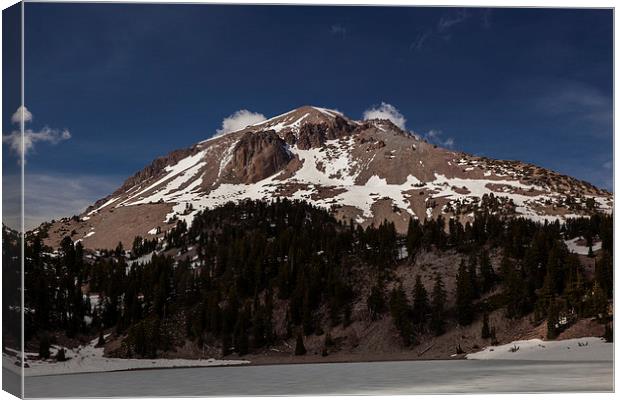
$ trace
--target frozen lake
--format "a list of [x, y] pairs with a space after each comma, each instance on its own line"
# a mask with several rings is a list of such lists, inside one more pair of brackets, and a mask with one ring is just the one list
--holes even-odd
[[450, 361], [419, 361], [251, 366], [162, 369], [31, 377], [26, 378], [26, 397], [181, 396], [279, 395], [324, 394], [409, 394], [432, 393], [522, 392], [573, 391], [611, 391], [613, 387], [613, 362], [566, 362], [495, 360], [454, 360]]

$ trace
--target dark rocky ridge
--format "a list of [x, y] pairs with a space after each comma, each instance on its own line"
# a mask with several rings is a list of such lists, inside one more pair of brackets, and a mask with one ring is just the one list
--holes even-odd
[[282, 170], [292, 158], [291, 153], [286, 150], [286, 143], [272, 130], [259, 132], [246, 132], [237, 143], [234, 149], [229, 171], [226, 177], [226, 183], [243, 183], [245, 184], [254, 183], [266, 178]]

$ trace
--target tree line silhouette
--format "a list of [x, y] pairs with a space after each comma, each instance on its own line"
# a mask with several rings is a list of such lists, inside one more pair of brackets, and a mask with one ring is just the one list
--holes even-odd
[[[450, 320], [465, 326], [480, 318], [484, 320], [482, 336], [491, 337], [494, 329], [488, 325], [488, 312], [501, 309], [509, 319], [529, 316], [538, 323], [548, 319], [548, 334], [551, 339], [579, 318], [594, 316], [606, 324], [613, 287], [613, 217], [602, 215], [544, 224], [521, 218], [508, 219], [489, 213], [476, 213], [473, 221], [463, 224], [453, 219], [410, 220], [406, 234], [398, 234], [392, 222], [366, 227], [338, 221], [326, 211], [300, 201], [278, 199], [270, 203], [250, 200], [197, 213], [190, 226], [181, 220], [159, 240], [136, 237], [129, 252], [120, 243], [115, 250], [100, 251], [97, 257], [87, 257], [81, 243], [64, 237], [57, 252], [43, 245], [44, 231], [28, 237], [25, 246], [25, 325], [26, 341], [49, 342], [49, 333], [61, 332], [69, 337], [100, 334], [109, 329], [124, 338], [117, 354], [124, 357], [155, 357], [188, 339], [200, 346], [218, 346], [223, 356], [233, 353], [240, 355], [295, 337], [297, 354], [305, 353], [304, 336], [325, 334], [326, 347], [331, 327], [351, 324], [355, 304], [364, 304], [371, 320], [390, 317], [405, 346], [416, 344], [421, 334], [443, 335]], [[448, 302], [443, 276], [436, 274], [428, 289], [418, 274], [411, 294], [390, 273], [400, 264], [413, 264], [421, 252], [454, 253], [461, 255], [461, 264], [446, 267], [457, 270], [454, 306]], [[568, 251], [564, 239], [583, 236], [589, 246], [600, 239], [602, 248], [595, 258], [595, 274], [589, 277], [578, 256]], [[15, 233], [5, 228], [4, 262], [15, 256]], [[11, 318], [14, 299], [4, 292], [5, 319]], [[369, 278], [373, 284], [367, 292], [360, 289]], [[283, 320], [286, 329], [278, 331], [275, 319]], [[4, 279], [13, 279], [10, 268], [3, 269]], [[85, 295], [96, 292], [99, 298]], [[134, 262], [141, 255], [142, 263]]]

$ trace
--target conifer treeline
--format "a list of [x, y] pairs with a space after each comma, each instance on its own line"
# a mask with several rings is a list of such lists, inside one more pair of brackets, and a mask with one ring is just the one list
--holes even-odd
[[[181, 220], [160, 242], [135, 238], [132, 259], [158, 249], [147, 263], [130, 265], [122, 245], [93, 262], [86, 262], [81, 245], [65, 237], [57, 254], [44, 247], [40, 236], [29, 238], [26, 248], [26, 334], [29, 339], [42, 337], [44, 331], [64, 331], [69, 337], [82, 333], [97, 334], [109, 328], [125, 336], [119, 355], [153, 357], [188, 338], [200, 345], [219, 346], [224, 355], [234, 352], [241, 355], [284, 339], [297, 337], [299, 353], [303, 351], [303, 335], [328, 333], [332, 326], [351, 324], [354, 303], [366, 303], [371, 320], [390, 315], [406, 346], [415, 343], [420, 332], [443, 333], [449, 319], [465, 325], [493, 309], [503, 308], [509, 317], [518, 318], [533, 312], [539, 320], [551, 317], [555, 331], [566, 325], [564, 321], [587, 315], [606, 316], [607, 300], [612, 295], [612, 217], [601, 215], [545, 225], [522, 219], [505, 219], [489, 214], [476, 215], [473, 222], [463, 225], [453, 220], [411, 221], [406, 235], [398, 235], [392, 222], [368, 228], [337, 222], [329, 213], [303, 202], [280, 200], [270, 203], [248, 201], [198, 213], [190, 227]], [[419, 276], [411, 294], [390, 278], [390, 272], [398, 263], [413, 263], [420, 251], [458, 251], [464, 260], [458, 267], [456, 305], [450, 306], [441, 276], [436, 276], [429, 294]], [[562, 239], [566, 237], [602, 238], [602, 254], [597, 258], [595, 280], [588, 279], [577, 257], [569, 253]], [[274, 312], [285, 309], [286, 332], [277, 332]], [[360, 298], [360, 283], [369, 277], [376, 280], [367, 298]], [[93, 305], [82, 292], [86, 284], [101, 300]], [[489, 253], [502, 254], [501, 265], [492, 265]]]

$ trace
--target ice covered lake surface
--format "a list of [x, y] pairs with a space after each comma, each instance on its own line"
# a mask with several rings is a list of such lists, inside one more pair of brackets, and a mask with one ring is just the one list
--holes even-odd
[[163, 369], [25, 377], [26, 397], [31, 397], [186, 396], [276, 395], [353, 394], [371, 394], [376, 395], [395, 394], [520, 392], [587, 391], [613, 391], [613, 361], [541, 361], [507, 360], [440, 360], [434, 361], [411, 361], [278, 365]]

